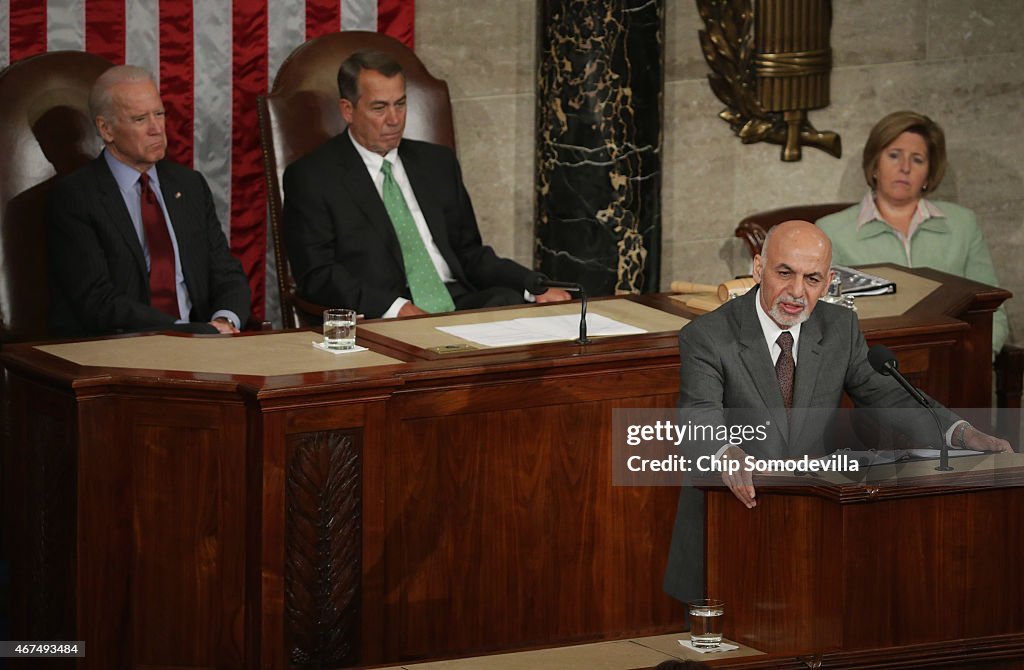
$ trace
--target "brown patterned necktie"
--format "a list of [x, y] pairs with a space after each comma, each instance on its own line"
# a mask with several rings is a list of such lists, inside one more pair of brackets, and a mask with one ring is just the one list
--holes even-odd
[[176, 287], [174, 251], [163, 214], [155, 194], [150, 187], [148, 174], [142, 173], [139, 179], [141, 190], [140, 196], [141, 216], [150, 258], [150, 273], [149, 277], [150, 297], [150, 305], [176, 318], [180, 318]]
[[778, 337], [776, 343], [781, 347], [781, 352], [776, 362], [775, 371], [786, 410], [792, 409], [793, 401], [793, 389], [795, 373], [795, 363], [792, 353], [794, 340], [792, 334], [788, 331], [783, 331]]

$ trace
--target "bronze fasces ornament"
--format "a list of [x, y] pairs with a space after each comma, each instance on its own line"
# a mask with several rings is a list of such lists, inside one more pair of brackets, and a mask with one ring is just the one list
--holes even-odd
[[800, 161], [802, 144], [818, 148], [837, 158], [841, 156], [841, 138], [836, 132], [815, 130], [807, 118], [807, 111], [829, 106], [829, 77], [831, 69], [830, 31], [832, 14], [831, 0], [695, 0], [705, 27], [699, 34], [703, 53], [712, 72], [708, 77], [712, 91], [727, 107], [719, 113], [745, 144], [765, 141], [782, 145], [782, 161]]

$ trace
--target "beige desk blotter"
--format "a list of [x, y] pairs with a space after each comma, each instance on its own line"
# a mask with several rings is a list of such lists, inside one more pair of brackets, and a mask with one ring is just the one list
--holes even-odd
[[[883, 267], [870, 270], [870, 272], [897, 283], [897, 293], [887, 295], [855, 297], [858, 319], [867, 319], [900, 316], [913, 307], [939, 287], [942, 283], [893, 268]], [[700, 312], [711, 311], [721, 304], [713, 294], [678, 294], [670, 297]]]
[[[539, 305], [485, 312], [451, 313], [439, 316], [405, 321], [390, 321], [358, 326], [361, 330], [376, 333], [401, 342], [424, 349], [468, 342], [462, 338], [439, 331], [435, 327], [497, 322], [520, 318], [578, 315], [580, 311], [579, 302]], [[643, 329], [650, 333], [677, 331], [687, 323], [688, 319], [624, 299], [588, 302], [588, 311]]]
[[906, 272], [892, 268], [880, 267], [868, 271], [896, 283], [897, 287], [897, 293], [878, 296], [855, 297], [855, 303], [859, 319], [867, 319], [900, 316], [913, 307], [941, 286], [940, 282], [925, 278]]
[[337, 355], [315, 349], [311, 342], [322, 339], [319, 334], [309, 331], [237, 337], [182, 337], [163, 335], [38, 346], [39, 350], [84, 366], [149, 369], [239, 375], [272, 376], [368, 367], [403, 363], [396, 359], [369, 351]]

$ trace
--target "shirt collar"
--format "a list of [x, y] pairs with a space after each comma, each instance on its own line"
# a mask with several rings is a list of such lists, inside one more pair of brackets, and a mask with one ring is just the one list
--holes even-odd
[[[860, 238], [870, 237], [881, 233], [891, 228], [884, 220], [879, 212], [875, 201], [873, 192], [868, 191], [862, 199], [856, 222], [856, 230]], [[946, 216], [937, 205], [925, 198], [920, 198], [911, 223], [911, 233], [922, 225], [929, 224], [925, 227], [938, 230], [946, 230]]]
[[[123, 192], [128, 192], [133, 190], [138, 182], [140, 175], [139, 171], [123, 162], [111, 153], [105, 149], [102, 154], [118, 185], [119, 189]], [[149, 169], [146, 172], [154, 189], [159, 190], [159, 180], [155, 164]]]
[[787, 329], [781, 328], [768, 314], [764, 309], [761, 302], [761, 289], [759, 285], [758, 293], [755, 297], [756, 311], [764, 337], [765, 337], [769, 352], [774, 357], [772, 347], [776, 345], [776, 341], [781, 333], [785, 330], [789, 331], [793, 337], [793, 347], [792, 352], [795, 362], [797, 357], [798, 345], [800, 334], [802, 324], [799, 323]]
[[347, 130], [350, 139], [357, 152], [361, 157], [369, 172], [375, 178], [381, 171], [384, 160], [388, 160], [394, 167], [399, 160], [397, 147], [389, 152], [384, 156], [369, 150], [360, 144], [353, 136], [350, 129]]

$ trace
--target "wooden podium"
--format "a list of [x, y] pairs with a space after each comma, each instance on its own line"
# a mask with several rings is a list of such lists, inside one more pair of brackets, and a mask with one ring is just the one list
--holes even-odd
[[[684, 627], [684, 609], [660, 590], [678, 494], [675, 488], [612, 486], [611, 419], [614, 408], [673, 407], [678, 393], [678, 327], [694, 314], [667, 295], [593, 300], [592, 312], [628, 307], [652, 317], [648, 334], [609, 338], [583, 346], [562, 342], [450, 353], [407, 336], [430, 318], [360, 324], [360, 365], [344, 366], [328, 354], [323, 367], [279, 367], [291, 354], [309, 364], [311, 333], [290, 332], [207, 339], [151, 335], [54, 346], [13, 345], [0, 352], [7, 378], [10, 423], [4, 446], [5, 539], [12, 558], [12, 633], [19, 639], [87, 640], [85, 667], [283, 668], [381, 663], [677, 631]], [[991, 313], [1008, 295], [1005, 291], [926, 271], [939, 287], [902, 315], [861, 321], [869, 342], [892, 345], [906, 371], [933, 396], [955, 406], [985, 406], [989, 402]], [[837, 622], [814, 633], [813, 643], [843, 644]], [[952, 383], [951, 369], [964, 370], [964, 383]], [[549, 306], [524, 308], [532, 317]]]
[[[951, 458], [954, 472], [936, 473], [934, 460], [875, 469], [872, 483], [843, 483], [842, 477], [791, 480], [788, 485], [771, 476], [756, 478], [758, 507], [748, 511], [725, 487], [706, 488], [707, 594], [727, 602], [726, 637], [776, 655], [808, 656], [884, 650], [889, 661], [902, 660], [909, 667], [926, 667], [945, 646], [945, 661], [967, 662], [1024, 657], [1024, 576], [1020, 568], [1020, 548], [1024, 546], [1024, 454]], [[899, 472], [898, 480], [886, 475]]]

